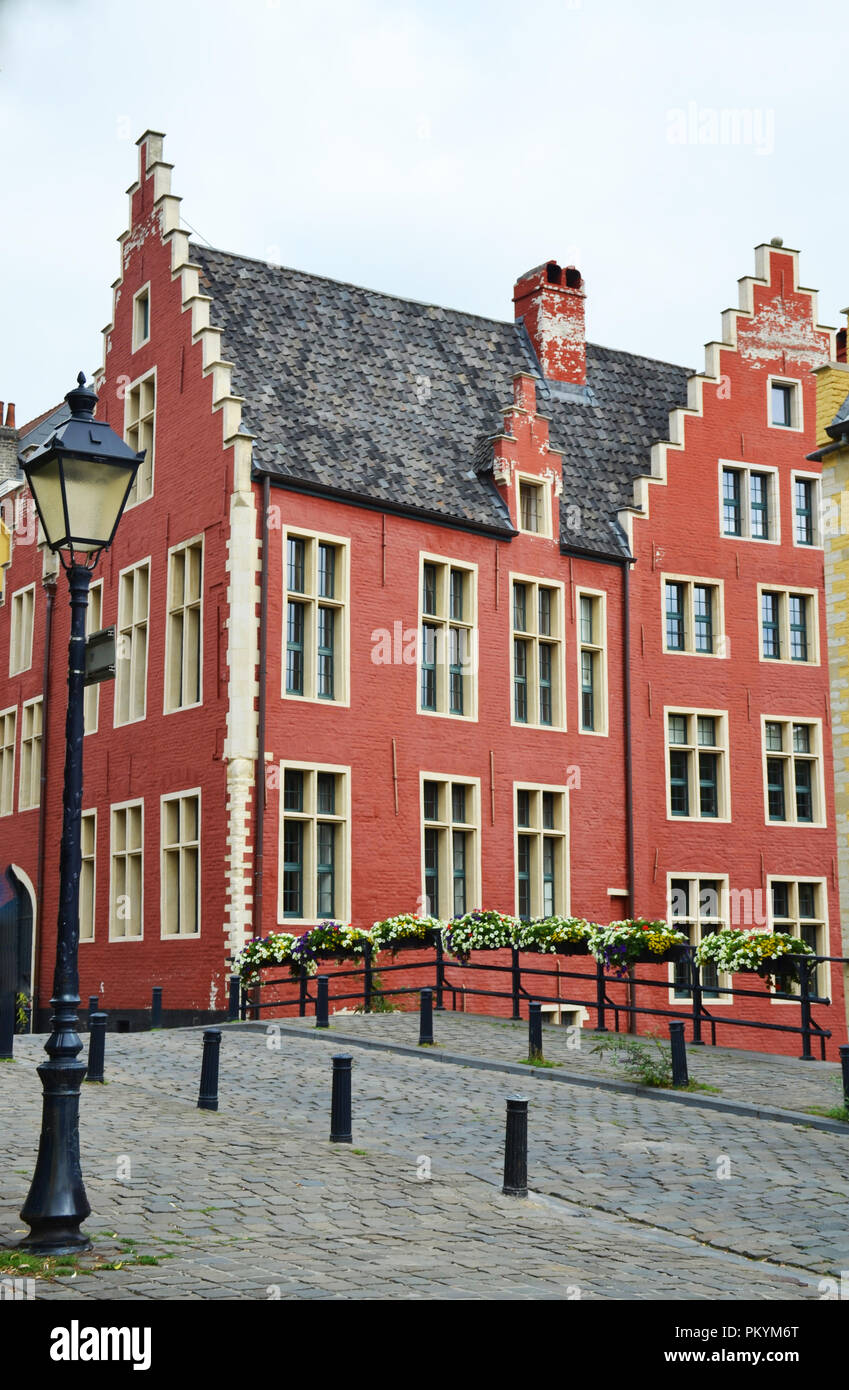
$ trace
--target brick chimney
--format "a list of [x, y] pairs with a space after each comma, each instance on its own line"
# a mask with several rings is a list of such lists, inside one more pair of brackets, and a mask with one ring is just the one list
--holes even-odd
[[11, 402], [6, 409], [4, 424], [3, 402], [0, 402], [0, 484], [14, 478], [20, 478], [20, 472], [17, 459], [19, 437], [15, 423], [15, 406]]
[[573, 266], [562, 268], [553, 260], [523, 274], [514, 285], [514, 313], [517, 320], [522, 319], [545, 375], [548, 380], [584, 385], [586, 381], [586, 349], [584, 303], [584, 283], [580, 272]]

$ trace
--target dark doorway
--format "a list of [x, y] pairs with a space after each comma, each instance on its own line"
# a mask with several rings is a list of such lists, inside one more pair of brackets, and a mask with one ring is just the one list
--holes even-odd
[[10, 867], [0, 874], [0, 1009], [4, 1013], [10, 1010], [15, 1018], [15, 1031], [19, 1032], [28, 1030], [28, 1023], [23, 1022], [19, 1005], [23, 1001], [29, 1006], [32, 994], [32, 968], [33, 918], [31, 900], [24, 885]]

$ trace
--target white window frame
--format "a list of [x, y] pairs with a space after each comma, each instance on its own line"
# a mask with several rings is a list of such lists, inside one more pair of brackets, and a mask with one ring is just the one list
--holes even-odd
[[[159, 394], [158, 389], [157, 368], [153, 367], [128, 384], [125, 389], [124, 404], [124, 437], [129, 446], [140, 452], [138, 441], [133, 445], [127, 437], [130, 429], [136, 427], [139, 420], [148, 418], [147, 412], [143, 417], [140, 410], [132, 423], [130, 417], [130, 403], [134, 392], [151, 380], [153, 384], [153, 410], [151, 414], [151, 444], [140, 466], [125, 505], [125, 512], [141, 504], [153, 497], [155, 490], [155, 464]], [[143, 496], [132, 497], [137, 488], [142, 471], [150, 463], [150, 491]]]
[[[150, 624], [152, 569], [152, 557], [149, 555], [119, 571], [118, 579], [116, 637], [116, 674], [113, 709], [113, 727], [125, 727], [143, 721], [147, 716], [147, 702], [150, 648]], [[125, 658], [121, 657], [122, 632], [124, 627], [122, 606], [123, 580], [126, 575], [147, 567], [147, 609], [144, 622], [146, 636], [145, 646], [144, 707], [143, 713], [124, 720], [119, 719], [120, 694], [123, 689], [123, 682], [132, 680], [132, 656]], [[141, 626], [141, 622], [136, 623], [134, 611], [131, 630]], [[133, 584], [133, 606], [135, 611], [135, 578]], [[122, 675], [124, 668], [126, 662], [126, 675]]]
[[[664, 752], [666, 787], [666, 819], [672, 823], [708, 825], [729, 823], [731, 819], [730, 731], [728, 710], [691, 707], [676, 704], [664, 707]], [[697, 737], [699, 717], [714, 718], [719, 726], [719, 742], [709, 747], [705, 745], [703, 751], [719, 753], [718, 806], [720, 814], [715, 817], [701, 815], [700, 808], [698, 769], [698, 754], [701, 746], [697, 743], [674, 744], [669, 741], [669, 715], [683, 716], [693, 720]], [[669, 753], [671, 749], [688, 752], [688, 797], [691, 813], [687, 816], [673, 815], [671, 811], [671, 782]]]
[[[575, 609], [578, 699], [576, 724], [578, 733], [585, 736], [608, 737], [609, 733], [608, 641], [607, 604], [607, 591], [580, 586], [575, 589]], [[603, 719], [599, 728], [586, 730], [583, 725], [582, 653], [584, 649], [600, 652], [601, 684], [601, 705], [603, 712]], [[581, 629], [581, 597], [587, 597], [599, 602], [602, 643], [583, 643]]]
[[[135, 352], [150, 342], [151, 332], [151, 282], [147, 281], [134, 295], [132, 303], [132, 351]], [[144, 337], [140, 336], [138, 329], [139, 303], [145, 296], [147, 300], [147, 333]]]
[[[764, 807], [764, 824], [773, 829], [783, 829], [806, 830], [827, 828], [822, 727], [822, 719], [817, 717], [768, 713], [761, 713], [762, 768]], [[815, 817], [811, 822], [796, 819], [795, 787], [795, 777], [789, 782], [785, 771], [784, 788], [785, 810], [791, 813], [783, 820], [772, 820], [769, 816], [767, 765], [768, 758], [780, 758], [786, 764], [793, 765], [797, 757], [809, 762], [814, 765], [813, 796]], [[804, 725], [813, 730], [813, 750], [811, 754], [795, 753], [792, 746], [792, 730], [794, 724]], [[781, 724], [789, 738], [786, 748], [781, 751], [766, 749], [766, 726], [769, 722]], [[786, 741], [783, 734], [782, 743]]]
[[[83, 848], [81, 859], [80, 890], [80, 931], [79, 940], [81, 944], [94, 942], [96, 935], [97, 849], [97, 835], [98, 813], [96, 807], [87, 810], [83, 810], [81, 816], [81, 848], [84, 844], [82, 828], [87, 820], [91, 820], [94, 826], [93, 841], [93, 850], [91, 855], [86, 855]], [[83, 877], [86, 863], [91, 863], [92, 893], [92, 903], [91, 936], [82, 935], [82, 925]]]
[[[205, 537], [202, 533], [169, 548], [167, 555], [166, 584], [166, 609], [163, 714], [168, 715], [200, 707], [203, 703], [203, 678], [204, 644], [203, 637], [204, 615]], [[171, 664], [173, 656], [172, 619], [179, 612], [184, 615], [182, 643], [182, 675], [185, 675], [186, 644], [185, 639], [185, 615], [188, 609], [198, 609], [198, 684], [199, 698], [195, 701], [178, 704], [169, 704], [169, 686], [171, 674]], [[186, 552], [200, 546], [200, 583], [198, 600], [185, 601], [185, 578], [184, 585], [183, 603], [178, 607], [172, 606], [172, 566], [174, 558], [178, 553]]]
[[[476, 563], [420, 550], [418, 572], [418, 599], [416, 710], [419, 715], [456, 720], [463, 723], [478, 722], [478, 593], [479, 567]], [[460, 714], [450, 710], [450, 628], [460, 628], [467, 632], [468, 651], [463, 678], [464, 706], [468, 703], [469, 711]], [[430, 709], [422, 707], [422, 675], [424, 656], [423, 628], [425, 623], [439, 629], [436, 644], [436, 679], [437, 709]], [[452, 571], [460, 571], [466, 576], [469, 595], [470, 618], [456, 619], [450, 617], [450, 577]], [[441, 613], [425, 615], [423, 582], [425, 565], [434, 565], [437, 569], [438, 594], [442, 596]]]
[[[24, 812], [38, 808], [40, 804], [40, 784], [43, 755], [43, 695], [41, 694], [23, 702], [21, 708], [20, 731], [20, 759], [18, 801], [18, 812]], [[38, 775], [35, 788], [35, 799], [24, 801], [25, 781], [24, 775], [25, 763], [25, 743], [30, 744], [27, 768], [29, 785], [27, 791], [33, 793], [33, 774], [34, 750], [32, 746], [36, 741], [31, 728], [29, 738], [25, 738], [26, 728], [26, 711], [34, 710], [36, 706], [41, 706], [41, 726], [37, 736], [38, 750]]]
[[[667, 921], [671, 929], [680, 930], [676, 923], [682, 920], [689, 923], [693, 930], [691, 945], [698, 946], [705, 936], [713, 933], [702, 933], [702, 923], [710, 920], [709, 915], [703, 919], [699, 910], [699, 882], [710, 880], [719, 883], [721, 932], [730, 926], [730, 888], [728, 873], [691, 872], [669, 872], [667, 874]], [[691, 909], [695, 900], [696, 912], [691, 910], [685, 918], [675, 918], [672, 913], [672, 881], [686, 880], [689, 884], [688, 895]], [[710, 995], [708, 1007], [721, 1006], [728, 1007], [734, 1003], [734, 996], [726, 992], [733, 987], [733, 975], [727, 972], [718, 972], [719, 995]], [[669, 1002], [674, 1006], [689, 1010], [692, 1006], [692, 998], [686, 999], [675, 996], [675, 963], [669, 965]]]
[[[824, 949], [814, 954], [831, 955], [828, 907], [828, 882], [826, 878], [815, 874], [808, 875], [797, 871], [785, 874], [767, 874], [767, 886], [768, 932], [789, 930], [790, 934], [798, 935], [798, 922], [803, 921], [814, 921], [821, 925]], [[800, 882], [814, 884], [819, 896], [819, 904], [823, 909], [822, 917], [811, 919], [798, 919], [798, 886]], [[774, 920], [772, 882], [789, 883], [793, 885], [791, 903], [797, 910], [796, 918]], [[823, 995], [832, 998], [832, 962], [827, 961], [819, 964], [818, 969], [825, 984]], [[797, 984], [792, 999], [777, 998], [774, 986], [770, 991], [772, 996], [771, 1003], [776, 1006], [789, 1005], [798, 1008], [799, 988]]]
[[[791, 472], [790, 495], [790, 513], [792, 525], [792, 543], [795, 548], [805, 553], [824, 549], [823, 503], [822, 496], [822, 474], [794, 468]], [[797, 480], [814, 483], [812, 508], [813, 542], [808, 544], [798, 541], [796, 537], [796, 520], [795, 487]]]
[[[786, 586], [778, 584], [758, 583], [757, 590], [758, 655], [761, 663], [768, 666], [778, 666], [785, 665], [796, 668], [820, 665], [820, 628], [819, 605], [820, 590], [801, 586]], [[808, 650], [814, 654], [805, 661], [796, 661], [789, 655], [791, 649], [790, 634], [789, 599], [791, 595], [809, 599]], [[764, 656], [763, 627], [763, 609], [762, 598], [765, 593], [775, 593], [780, 596], [779, 619], [781, 650], [789, 654], [780, 657], [768, 657]]]
[[[552, 485], [551, 480], [531, 473], [517, 471], [515, 475], [516, 501], [516, 526], [520, 534], [547, 539], [553, 539], [553, 520]], [[522, 524], [522, 509], [521, 488], [523, 484], [533, 486], [539, 490], [542, 507], [540, 528], [536, 531], [525, 529]]]
[[[125, 801], [109, 804], [109, 853], [110, 869], [109, 892], [109, 915], [108, 938], [110, 942], [138, 942], [144, 940], [145, 850], [145, 807], [143, 798], [132, 798]], [[138, 934], [119, 934], [113, 929], [116, 920], [115, 865], [116, 852], [114, 846], [114, 812], [125, 811], [136, 807], [141, 809], [140, 886], [140, 903], [139, 907], [140, 929]], [[116, 851], [126, 856], [126, 846], [124, 851]]]
[[[89, 604], [86, 613], [86, 637], [90, 636], [92, 632], [101, 630], [103, 625], [103, 612], [104, 582], [102, 578], [90, 585]], [[100, 682], [84, 688], [84, 736], [97, 733], [99, 724]], [[94, 606], [92, 599], [96, 597], [99, 604], [97, 624], [94, 619]]]
[[[11, 773], [9, 781], [8, 810], [3, 810], [4, 801], [2, 784], [0, 784], [0, 817], [8, 816], [15, 813], [15, 781], [18, 722], [18, 708], [16, 703], [0, 711], [0, 719], [3, 723], [4, 730], [7, 716], [12, 715], [12, 730], [11, 741], [2, 744], [3, 755], [11, 749]], [[5, 765], [5, 756], [0, 759], [0, 771]]]
[[[563, 581], [511, 571], [509, 575], [509, 706], [511, 727], [519, 729], [533, 729], [548, 732], [564, 732], [567, 728], [566, 621], [566, 590]], [[532, 653], [527, 686], [528, 711], [533, 710], [537, 717], [523, 721], [517, 720], [515, 712], [515, 640], [523, 640], [530, 643]], [[556, 648], [552, 660], [552, 674], [557, 676], [552, 691], [552, 723], [546, 724], [539, 722], [539, 641]], [[533, 587], [533, 626], [530, 631], [524, 632], [514, 627], [514, 587], [517, 583]], [[551, 636], [541, 635], [538, 630], [539, 624], [538, 594], [540, 588], [557, 591], [557, 616]]]
[[[453, 917], [453, 871], [451, 834], [453, 830], [459, 828], [473, 836], [472, 854], [466, 859], [466, 911], [474, 911], [482, 902], [482, 811], [480, 778], [441, 772], [420, 771], [419, 780], [420, 861], [421, 903], [425, 905], [428, 899], [425, 852], [425, 829], [436, 829], [443, 832], [440, 838], [440, 894], [451, 909], [445, 920]], [[440, 798], [444, 799], [447, 816], [441, 816], [438, 821], [424, 821], [424, 785], [427, 781], [440, 784]], [[451, 804], [451, 784], [462, 784], [468, 789], [466, 810], [468, 815], [468, 790], [472, 793], [473, 820], [454, 823]], [[429, 914], [439, 918], [441, 904], [428, 904]]]
[[[13, 677], [32, 668], [35, 604], [35, 582], [13, 592], [11, 596], [9, 656], [9, 676]], [[27, 620], [24, 612], [27, 596], [29, 596], [29, 611]], [[22, 631], [24, 623], [28, 630]]]
[[[297, 526], [288, 526], [282, 530], [282, 635], [281, 698], [300, 704], [308, 703], [333, 708], [350, 706], [350, 603], [351, 539], [347, 537]], [[287, 649], [288, 605], [290, 597], [296, 602], [303, 603], [309, 610], [309, 637], [304, 636], [304, 694], [287, 691]], [[334, 694], [333, 699], [318, 695], [317, 609], [320, 605], [336, 609], [334, 668]], [[288, 588], [288, 544], [290, 539], [310, 542], [310, 581], [303, 593]], [[342, 597], [335, 594], [333, 599], [324, 599], [318, 593], [318, 548], [321, 543], [334, 546], [341, 561], [334, 571], [336, 586], [342, 583]]]
[[[202, 934], [202, 912], [203, 902], [202, 879], [202, 790], [200, 786], [163, 794], [160, 798], [160, 939], [165, 940], [199, 940]], [[166, 854], [176, 851], [180, 853], [180, 874], [182, 883], [182, 860], [183, 850], [188, 847], [197, 847], [197, 931], [166, 931], [167, 897]], [[173, 802], [178, 802], [178, 817], [180, 813], [179, 803], [194, 797], [197, 802], [197, 840], [185, 842], [181, 839], [177, 845], [166, 843], [166, 804]]]
[[[544, 916], [544, 886], [541, 847], [544, 838], [556, 838], [559, 842], [559, 869], [562, 886], [562, 901], [559, 906], [556, 901], [551, 915], [569, 916], [571, 901], [570, 868], [570, 812], [569, 789], [563, 785], [543, 784], [524, 781], [513, 781], [514, 861], [514, 894], [515, 916], [519, 916], [519, 860], [518, 851], [520, 835], [534, 838], [535, 844], [532, 856], [531, 879], [531, 919]], [[518, 821], [518, 795], [519, 791], [531, 793], [540, 809], [538, 823], [520, 827]], [[542, 797], [548, 792], [559, 799], [563, 823], [561, 827], [547, 828], [542, 825]]]
[[[727, 659], [729, 653], [725, 624], [724, 580], [663, 572], [660, 577], [662, 650], [665, 654], [713, 659]], [[668, 647], [667, 634], [666, 583], [685, 585], [684, 607], [685, 647], [679, 648]], [[710, 652], [697, 650], [695, 643], [694, 587], [704, 587], [713, 590], [712, 611], [712, 631], [714, 650]]]
[[[768, 427], [787, 433], [802, 433], [804, 429], [804, 401], [801, 381], [797, 378], [788, 377], [775, 374], [769, 374], [766, 382], [767, 404], [767, 421]], [[772, 416], [772, 385], [792, 388], [791, 407], [791, 416], [792, 422], [789, 426], [774, 422]]]
[[[352, 778], [350, 765], [328, 764], [290, 758], [279, 763], [278, 893], [277, 902], [278, 925], [285, 930], [301, 926], [315, 926], [325, 920], [351, 921], [352, 862], [351, 857], [352, 833]], [[310, 908], [317, 907], [316, 867], [314, 847], [317, 834], [315, 827], [318, 819], [334, 821], [340, 825], [344, 860], [341, 873], [334, 862], [334, 888], [336, 913], [333, 919], [322, 919]], [[285, 773], [287, 769], [312, 774], [311, 786], [317, 788], [317, 773], [330, 773], [342, 779], [343, 812], [337, 810], [331, 815], [318, 813], [315, 794], [309, 811], [297, 812], [288, 811], [284, 804]], [[285, 853], [284, 822], [287, 817], [299, 820], [313, 827], [309, 837], [311, 842], [305, 849], [302, 865], [304, 914], [297, 918], [284, 915], [284, 875]]]
[[[730, 459], [719, 458], [718, 463], [718, 496], [719, 508], [718, 519], [720, 539], [729, 542], [744, 542], [762, 546], [781, 544], [781, 518], [779, 472], [778, 467]], [[723, 497], [723, 472], [728, 468], [745, 474], [745, 483], [741, 491], [743, 529], [740, 535], [729, 534], [724, 531], [723, 516], [724, 512]], [[751, 473], [768, 475], [768, 506], [775, 533], [766, 538], [755, 537], [751, 535], [750, 478]]]

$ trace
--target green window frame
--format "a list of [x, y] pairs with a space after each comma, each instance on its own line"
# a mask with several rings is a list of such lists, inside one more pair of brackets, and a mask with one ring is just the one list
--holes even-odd
[[529, 641], [522, 639], [514, 639], [514, 715], [516, 722], [523, 723], [528, 722], [527, 673], [527, 660]]
[[713, 653], [713, 590], [710, 586], [694, 584], [693, 589], [693, 617], [695, 650], [700, 653]]
[[666, 581], [666, 645], [669, 650], [684, 650], [686, 646], [686, 638], [684, 596], [684, 584], [677, 582]]
[[780, 593], [765, 590], [761, 596], [762, 638], [762, 651], [764, 658], [781, 660], [780, 603]]
[[808, 662], [809, 658], [808, 629], [808, 599], [806, 595], [790, 593], [788, 597], [790, 640], [790, 653], [792, 661]]
[[300, 695], [304, 693], [305, 622], [305, 604], [290, 599], [287, 605], [287, 648], [286, 687], [287, 693]]
[[723, 531], [725, 535], [734, 536], [742, 536], [742, 506], [740, 476], [739, 470], [733, 469], [723, 469], [722, 477], [723, 491]]
[[797, 478], [794, 482], [795, 524], [795, 539], [797, 545], [814, 546], [814, 480]]
[[769, 478], [767, 474], [755, 472], [751, 472], [749, 476], [750, 484], [750, 516], [751, 538], [769, 540], [770, 532], [769, 489]]

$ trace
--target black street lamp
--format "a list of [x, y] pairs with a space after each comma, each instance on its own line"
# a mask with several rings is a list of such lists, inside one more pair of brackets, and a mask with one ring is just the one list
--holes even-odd
[[79, 1147], [79, 1099], [86, 1064], [75, 1059], [83, 1046], [76, 1030], [79, 999], [78, 954], [84, 704], [85, 629], [91, 573], [102, 552], [111, 544], [144, 452], [135, 454], [109, 426], [93, 418], [97, 397], [80, 372], [77, 387], [65, 396], [72, 414], [29, 459], [20, 459], [51, 551], [57, 551], [68, 577], [71, 613], [59, 905], [50, 1035], [44, 1047], [49, 1059], [37, 1069], [43, 1084], [43, 1114], [38, 1156], [30, 1190], [20, 1215], [32, 1229], [20, 1246], [44, 1254], [59, 1254], [90, 1247], [91, 1241], [79, 1228], [90, 1212], [82, 1177]]

